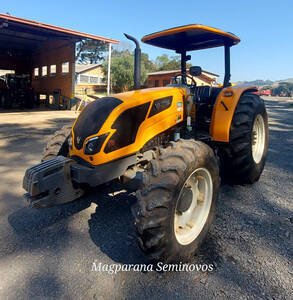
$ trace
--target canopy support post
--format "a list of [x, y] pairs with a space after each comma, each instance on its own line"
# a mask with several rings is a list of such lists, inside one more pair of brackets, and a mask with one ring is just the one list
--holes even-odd
[[231, 76], [230, 69], [230, 45], [225, 44], [224, 48], [225, 58], [225, 74], [224, 78], [223, 87], [231, 86], [230, 80]]
[[[182, 80], [182, 84], [186, 84], [187, 83], [186, 76], [186, 62], [191, 59], [191, 56], [190, 55], [186, 55], [186, 51], [182, 51], [181, 53], [180, 51], [181, 57], [181, 68]], [[176, 52], [178, 53], [177, 50]]]

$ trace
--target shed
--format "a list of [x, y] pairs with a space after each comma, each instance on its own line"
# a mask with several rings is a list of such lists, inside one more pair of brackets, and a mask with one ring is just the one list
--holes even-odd
[[49, 95], [58, 89], [64, 97], [70, 98], [74, 94], [75, 76], [75, 47], [76, 43], [84, 39], [89, 39], [101, 41], [111, 44], [119, 44], [117, 40], [80, 32], [73, 30], [17, 17], [6, 14], [0, 14], [0, 69], [14, 70], [16, 75], [29, 74], [31, 78], [32, 86], [36, 93]]

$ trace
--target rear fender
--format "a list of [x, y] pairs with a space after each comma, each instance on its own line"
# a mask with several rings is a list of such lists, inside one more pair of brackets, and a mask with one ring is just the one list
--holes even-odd
[[223, 142], [229, 142], [230, 128], [236, 107], [242, 94], [246, 92], [254, 92], [258, 90], [256, 86], [242, 85], [235, 85], [237, 86], [232, 86], [224, 88], [219, 94], [215, 103], [212, 116], [210, 127], [210, 134], [213, 138], [214, 141]]

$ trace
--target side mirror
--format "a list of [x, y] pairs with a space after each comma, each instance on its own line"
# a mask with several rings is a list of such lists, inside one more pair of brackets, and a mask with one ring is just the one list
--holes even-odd
[[202, 71], [201, 67], [197, 66], [194, 66], [190, 67], [189, 71], [190, 75], [194, 76], [198, 76], [201, 75]]

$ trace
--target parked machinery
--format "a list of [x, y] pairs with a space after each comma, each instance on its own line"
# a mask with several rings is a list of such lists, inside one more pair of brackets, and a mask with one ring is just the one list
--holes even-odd
[[7, 84], [6, 83], [5, 78], [1, 77], [0, 78], [0, 108], [5, 108], [7, 105], [6, 101], [8, 100], [7, 94], [8, 90]]
[[[73, 125], [58, 131], [48, 144], [43, 155], [43, 162], [27, 170], [23, 182], [23, 187], [28, 191], [26, 198], [33, 206], [41, 208], [71, 201], [80, 197], [86, 190], [88, 186], [97, 186], [118, 177], [123, 184], [136, 189], [137, 202], [132, 209], [140, 247], [151, 259], [168, 262], [186, 260], [197, 250], [207, 235], [215, 214], [220, 184], [220, 176], [228, 183], [252, 184], [259, 179], [265, 164], [268, 144], [268, 123], [266, 110], [263, 100], [253, 92], [258, 91], [255, 86], [236, 85], [232, 86], [230, 82], [230, 48], [240, 42], [239, 38], [233, 34], [202, 25], [189, 25], [170, 29], [145, 36], [142, 41], [151, 45], [174, 50], [181, 55], [181, 74], [167, 87], [140, 89], [140, 49], [138, 41], [130, 36], [126, 36], [136, 43], [135, 58], [135, 91], [111, 95], [92, 102], [85, 107]], [[189, 76], [186, 72], [186, 63], [190, 58], [186, 51], [199, 50], [222, 46], [225, 50], [225, 74], [223, 87], [197, 86], [192, 76], [201, 75], [201, 67], [190, 67]]]
[[1, 106], [6, 109], [17, 108], [33, 108], [34, 104], [34, 94], [33, 90], [31, 86], [31, 81], [29, 75], [23, 75], [7, 74], [2, 77], [2, 86], [4, 81], [5, 91], [2, 95]]

